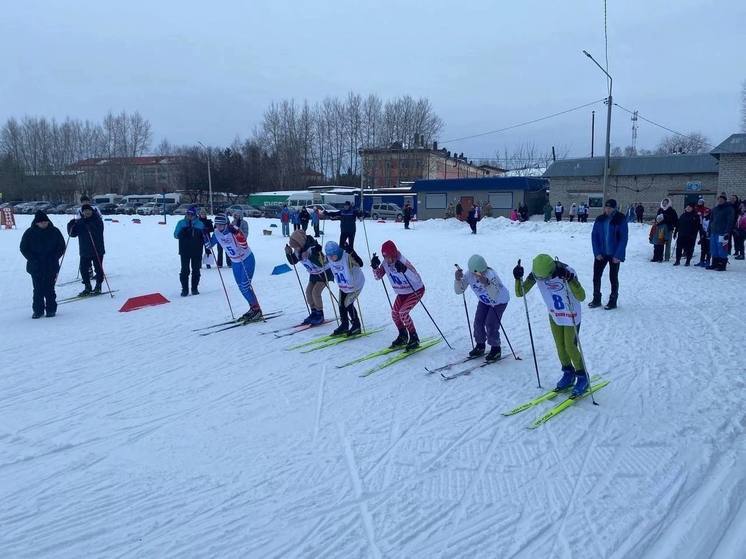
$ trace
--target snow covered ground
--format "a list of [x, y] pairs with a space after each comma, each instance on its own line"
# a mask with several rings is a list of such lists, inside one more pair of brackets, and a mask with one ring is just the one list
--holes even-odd
[[[439, 557], [620, 557], [733, 558], [746, 556], [746, 436], [743, 299], [746, 264], [735, 261], [726, 273], [651, 263], [646, 227], [632, 226], [627, 261], [622, 265], [619, 310], [584, 309], [582, 338], [589, 370], [613, 381], [596, 395], [598, 408], [586, 399], [537, 430], [525, 429], [551, 403], [508, 418], [499, 413], [538, 395], [523, 304], [513, 296], [503, 324], [522, 361], [510, 359], [449, 382], [424, 374], [424, 366], [441, 364], [470, 350], [461, 297], [453, 293], [453, 266], [479, 251], [511, 286], [511, 268], [520, 257], [528, 269], [534, 254], [547, 251], [573, 266], [591, 295], [590, 224], [484, 220], [476, 237], [461, 222], [434, 220], [404, 231], [401, 225], [367, 223], [372, 251], [390, 236], [421, 271], [428, 289], [424, 301], [455, 349], [452, 353], [443, 343], [369, 377], [359, 378], [360, 368], [337, 369], [334, 365], [388, 344], [394, 336], [384, 292], [367, 267], [362, 303], [365, 326], [385, 325], [385, 332], [313, 353], [285, 350], [290, 345], [319, 335], [322, 328], [282, 339], [259, 333], [298, 322], [306, 313], [294, 273], [271, 277], [272, 267], [285, 261], [278, 227], [270, 237], [260, 235], [266, 220], [250, 220], [250, 242], [257, 257], [256, 290], [265, 311], [284, 309], [282, 318], [201, 338], [193, 329], [230, 318], [216, 269], [204, 270], [199, 297], [179, 298], [177, 243], [171, 235], [177, 220], [107, 223], [105, 266], [117, 295], [60, 305], [57, 318], [31, 321], [31, 283], [17, 246], [30, 217], [21, 215], [19, 231], [0, 231], [0, 363], [0, 557]], [[543, 304], [536, 291], [528, 299], [543, 385], [553, 386], [560, 374]], [[128, 297], [154, 292], [165, 294], [171, 303], [130, 313], [116, 312]], [[78, 243], [73, 239], [60, 281], [75, 279]], [[421, 337], [438, 334], [420, 307], [413, 312]], [[223, 273], [237, 312], [247, 309], [230, 276]], [[80, 283], [58, 288], [59, 298], [77, 293]], [[362, 228], [355, 245], [367, 261]], [[332, 222], [326, 232], [337, 238], [338, 225]], [[54, 216], [55, 224], [62, 229], [67, 218]], [[471, 316], [476, 299], [468, 294]]]

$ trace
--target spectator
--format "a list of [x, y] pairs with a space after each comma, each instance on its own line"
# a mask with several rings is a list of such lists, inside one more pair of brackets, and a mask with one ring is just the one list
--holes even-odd
[[493, 217], [493, 209], [491, 203], [488, 201], [485, 205], [484, 209], [484, 213], [485, 217]]
[[293, 231], [299, 230], [300, 228], [300, 216], [299, 212], [297, 208], [291, 208], [290, 213], [290, 220], [293, 225]]
[[232, 225], [236, 228], [240, 230], [243, 234], [245, 238], [248, 238], [249, 232], [249, 226], [247, 221], [243, 217], [242, 212], [234, 212], [233, 217]]
[[593, 291], [593, 298], [588, 307], [593, 308], [601, 306], [601, 282], [604, 270], [608, 263], [610, 274], [611, 293], [605, 309], [609, 310], [617, 308], [619, 285], [618, 277], [620, 265], [625, 259], [628, 236], [628, 226], [624, 215], [617, 211], [617, 202], [613, 199], [607, 199], [603, 211], [594, 222], [591, 237], [594, 256]]
[[519, 220], [523, 222], [527, 221], [529, 217], [528, 214], [528, 209], [527, 205], [523, 202], [519, 203], [518, 211], [519, 215]]
[[555, 217], [557, 222], [561, 222], [564, 211], [564, 208], [561, 202], [557, 202], [557, 203], [554, 208]]
[[463, 220], [463, 207], [460, 201], [456, 203], [455, 212], [456, 219]]
[[733, 206], [727, 202], [725, 194], [718, 195], [717, 204], [712, 211], [710, 226], [710, 249], [712, 260], [712, 264], [706, 268], [718, 271], [725, 271], [728, 263], [726, 248], [729, 238], [735, 224], [735, 212]]
[[512, 221], [516, 221], [519, 219], [519, 215], [517, 209], [512, 209], [510, 213], [510, 220]]
[[471, 208], [468, 213], [467, 221], [471, 229], [472, 234], [477, 234], [477, 224], [481, 219], [481, 215], [480, 208], [477, 201]]
[[320, 235], [320, 225], [321, 211], [319, 206], [316, 206], [310, 215], [311, 223], [314, 230], [314, 238], [318, 238]]
[[300, 225], [304, 233], [306, 232], [310, 219], [310, 215], [306, 207], [304, 206], [299, 213]]
[[695, 211], [695, 204], [692, 202], [686, 205], [685, 210], [678, 221], [677, 229], [674, 231], [673, 236], [677, 241], [676, 246], [676, 259], [673, 266], [679, 266], [682, 255], [686, 258], [684, 265], [689, 267], [700, 226], [700, 222], [699, 217]]
[[660, 206], [657, 212], [657, 215], [663, 214], [665, 223], [667, 228], [667, 236], [666, 238], [664, 259], [667, 263], [670, 259], [672, 232], [678, 227], [678, 215], [672, 206], [669, 198], [664, 198], [661, 202]]
[[572, 203], [570, 208], [569, 213], [570, 222], [573, 222], [577, 214], [577, 207], [576, 203]]
[[638, 202], [635, 208], [635, 212], [637, 223], [643, 223], [644, 213], [644, 208], [643, 204]]
[[710, 254], [710, 232], [711, 210], [706, 207], [700, 220], [700, 242], [699, 242], [701, 250], [700, 261], [696, 266], [701, 267], [709, 267], [711, 255]]
[[[212, 221], [207, 216], [205, 209], [201, 209], [199, 213], [199, 219], [202, 223], [204, 228], [204, 235], [209, 238], [212, 234], [214, 230], [214, 226]], [[205, 246], [204, 254], [202, 258], [202, 264], [206, 266], [207, 270], [211, 268], [212, 257], [209, 249]]]
[[636, 220], [636, 216], [634, 204], [630, 204], [627, 210], [626, 214], [626, 218], [628, 223], [634, 223]]
[[544, 222], [549, 222], [551, 219], [552, 211], [553, 209], [548, 200], [545, 205], [543, 210], [544, 216]]
[[[79, 293], [80, 297], [100, 294], [104, 275], [102, 264], [105, 252], [104, 239], [104, 225], [100, 214], [95, 213], [91, 205], [84, 203], [81, 207], [80, 214], [68, 223], [67, 228], [70, 237], [78, 237], [80, 261], [79, 267], [85, 290]], [[95, 269], [95, 276], [96, 282], [95, 287], [91, 289], [91, 267]]]
[[191, 295], [199, 295], [198, 287], [200, 279], [201, 256], [206, 242], [204, 224], [197, 216], [196, 208], [190, 207], [186, 212], [185, 217], [177, 223], [174, 232], [174, 238], [178, 239], [179, 251], [181, 261], [180, 280], [182, 289], [181, 296], [185, 297], [189, 295], [189, 279], [191, 266]]
[[59, 260], [65, 252], [65, 241], [61, 233], [51, 222], [46, 214], [41, 211], [37, 211], [29, 228], [24, 232], [20, 245], [20, 251], [27, 261], [26, 270], [31, 276], [33, 288], [32, 309], [32, 318], [37, 319], [42, 317], [46, 310], [46, 317], [54, 317], [57, 309], [56, 295], [54, 287], [59, 269]]
[[405, 229], [409, 229], [409, 224], [411, 220], [412, 216], [412, 209], [411, 205], [408, 201], [403, 210], [403, 217], [404, 227]]
[[654, 247], [653, 257], [650, 262], [663, 262], [663, 251], [668, 236], [668, 229], [665, 221], [665, 217], [661, 214], [657, 214], [655, 223], [651, 227], [649, 235], [649, 241]]
[[[280, 219], [282, 227], [282, 233], [283, 237], [289, 237], [290, 235], [289, 227], [290, 219], [290, 212], [288, 208], [287, 204], [284, 204], [282, 209], [280, 213]], [[220, 258], [222, 254], [222, 248], [220, 244], [218, 244], [219, 250], [218, 248], [219, 258]], [[218, 264], [220, 267], [220, 259]]]
[[445, 215], [445, 219], [447, 219], [455, 217], [455, 209], [453, 203], [449, 203], [447, 209], [446, 207]]
[[744, 260], [744, 249], [746, 238], [746, 206], [742, 202], [739, 207], [739, 215], [734, 230], [735, 250], [735, 254], [734, 258], [737, 260]]
[[343, 208], [340, 212], [340, 236], [339, 247], [349, 246], [352, 251], [354, 248], [354, 242], [356, 231], [356, 219], [358, 216], [358, 212], [354, 209], [349, 201], [346, 201]]

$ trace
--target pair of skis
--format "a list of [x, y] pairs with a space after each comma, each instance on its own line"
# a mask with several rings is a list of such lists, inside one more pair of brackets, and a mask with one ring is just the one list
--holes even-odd
[[366, 337], [383, 330], [383, 328], [374, 328], [356, 335], [351, 336], [343, 335], [335, 335], [331, 334], [319, 337], [309, 341], [291, 346], [286, 349], [291, 350], [300, 349], [302, 353], [308, 353], [319, 350], [346, 342], [361, 338]]
[[[588, 390], [576, 397], [568, 397], [534, 420], [528, 427], [532, 429], [539, 427], [558, 415], [579, 401], [608, 385], [611, 381], [602, 379], [598, 376], [593, 376]], [[552, 400], [560, 394], [569, 392], [570, 388], [560, 391], [552, 389], [531, 400], [516, 407], [511, 410], [502, 413], [503, 416], [511, 416], [522, 412], [541, 404], [542, 402]]]
[[192, 331], [199, 332], [199, 336], [206, 336], [243, 326], [256, 323], [264, 322], [282, 315], [283, 311], [274, 311], [276, 312], [265, 313], [253, 320], [242, 320], [241, 318], [211, 325], [195, 329]]
[[87, 295], [78, 295], [70, 297], [60, 299], [56, 302], [59, 304], [65, 304], [77, 301], [95, 298], [104, 295], [109, 295], [119, 291], [120, 290], [112, 290], [110, 291], [103, 291], [100, 293], [91, 293]]
[[432, 374], [439, 371], [442, 380], [451, 380], [461, 376], [470, 375], [472, 372], [503, 360], [506, 356], [501, 356], [500, 358], [493, 360], [483, 360], [480, 362], [462, 369], [457, 372], [449, 374], [446, 371], [457, 365], [476, 360], [480, 356], [475, 357], [468, 357], [462, 360], [434, 369], [430, 369], [426, 368], [427, 374]]
[[393, 353], [398, 353], [394, 355], [362, 372], [359, 377], [367, 377], [374, 373], [391, 366], [413, 355], [438, 344], [442, 338], [437, 338], [428, 338], [420, 341], [419, 346], [413, 349], [407, 351], [405, 347], [389, 347], [369, 353], [345, 363], [335, 366], [338, 368], [344, 368]]
[[316, 324], [299, 323], [294, 325], [273, 330], [260, 332], [260, 334], [273, 334], [277, 338], [282, 338], [294, 335], [319, 326], [332, 322], [332, 319], [325, 319], [322, 323]]

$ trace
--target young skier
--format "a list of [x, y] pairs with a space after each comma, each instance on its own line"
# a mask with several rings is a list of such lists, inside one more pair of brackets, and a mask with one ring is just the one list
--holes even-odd
[[[104, 239], [104, 224], [100, 214], [95, 211], [90, 204], [82, 204], [80, 214], [68, 223], [67, 230], [70, 237], [78, 237], [79, 245], [80, 263], [79, 267], [83, 283], [85, 287], [83, 291], [78, 294], [82, 297], [101, 293], [102, 283], [104, 279], [104, 273], [102, 265], [105, 252]], [[91, 268], [94, 268], [96, 273], [95, 277], [96, 281], [95, 287], [91, 289]]]
[[296, 230], [291, 235], [288, 243], [285, 248], [286, 257], [289, 263], [294, 266], [300, 262], [309, 274], [309, 279], [305, 293], [306, 299], [311, 311], [309, 316], [304, 320], [302, 324], [318, 325], [324, 323], [323, 303], [322, 294], [329, 281], [333, 281], [333, 276], [325, 259], [321, 247], [312, 235], [307, 235], [301, 230]]
[[501, 356], [500, 331], [501, 319], [509, 300], [509, 293], [494, 270], [489, 268], [484, 258], [480, 255], [474, 254], [469, 258], [466, 275], [460, 267], [455, 271], [455, 278], [454, 287], [456, 294], [463, 294], [469, 285], [479, 300], [474, 319], [474, 336], [476, 343], [475, 347], [469, 352], [469, 357], [477, 357], [483, 355], [485, 351], [485, 341], [491, 345], [486, 361], [491, 362], [499, 360]]
[[399, 252], [393, 241], [389, 240], [382, 244], [381, 252], [384, 259], [383, 263], [375, 254], [371, 260], [371, 265], [374, 271], [375, 280], [380, 280], [387, 274], [392, 287], [397, 294], [391, 313], [392, 319], [398, 330], [398, 336], [392, 343], [390, 347], [406, 346], [407, 351], [419, 347], [419, 338], [410, 315], [411, 311], [424, 295], [425, 287], [419, 274], [412, 264]]
[[578, 280], [574, 270], [566, 264], [556, 261], [546, 254], [539, 254], [533, 260], [532, 271], [523, 282], [524, 270], [519, 263], [513, 270], [516, 294], [519, 297], [523, 296], [536, 284], [541, 292], [549, 313], [549, 321], [557, 352], [562, 367], [563, 375], [554, 389], [558, 391], [574, 386], [571, 397], [581, 396], [589, 388], [589, 381], [577, 341], [577, 334], [581, 321], [581, 303], [585, 298], [585, 292]]
[[262, 319], [262, 311], [256, 297], [252, 284], [255, 267], [255, 258], [242, 231], [232, 225], [228, 224], [228, 218], [223, 214], [218, 214], [214, 218], [215, 230], [205, 247], [212, 246], [218, 243], [224, 248], [227, 257], [232, 263], [232, 269], [235, 280], [242, 294], [251, 307], [239, 320], [248, 322]]
[[359, 317], [354, 305], [361, 292], [365, 282], [365, 278], [362, 269], [363, 262], [350, 245], [346, 244], [343, 248], [333, 241], [328, 241], [325, 246], [325, 250], [328, 260], [330, 269], [339, 288], [339, 298], [340, 326], [333, 331], [332, 335], [342, 335], [353, 336], [361, 333], [361, 325]]

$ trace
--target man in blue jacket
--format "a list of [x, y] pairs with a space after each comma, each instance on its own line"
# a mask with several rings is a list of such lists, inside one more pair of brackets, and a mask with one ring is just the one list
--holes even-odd
[[186, 212], [185, 217], [178, 222], [174, 231], [174, 236], [179, 242], [179, 253], [181, 261], [180, 280], [182, 288], [181, 297], [189, 296], [189, 279], [191, 266], [191, 295], [199, 295], [198, 287], [200, 279], [200, 271], [203, 248], [205, 241], [205, 231], [203, 222], [197, 218], [196, 208], [190, 207]]
[[596, 218], [592, 231], [592, 245], [594, 256], [593, 291], [593, 298], [588, 307], [595, 308], [601, 306], [601, 281], [605, 267], [609, 263], [610, 273], [611, 292], [608, 302], [604, 308], [608, 310], [617, 308], [618, 290], [619, 285], [618, 278], [620, 263], [624, 261], [628, 236], [628, 225], [625, 216], [617, 210], [617, 202], [613, 199], [608, 199], [605, 204], [603, 213]]

